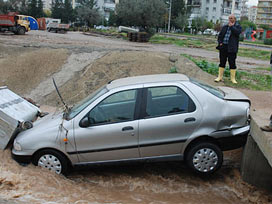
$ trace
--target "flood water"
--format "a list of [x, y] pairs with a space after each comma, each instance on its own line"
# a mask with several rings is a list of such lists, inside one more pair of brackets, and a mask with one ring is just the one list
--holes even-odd
[[35, 204], [46, 203], [50, 204], [61, 203], [67, 203], [82, 204], [89, 203], [93, 204], [100, 203], [148, 203], [152, 204], [175, 203], [260, 203], [270, 203], [272, 199], [270, 195], [242, 181], [239, 172], [239, 159], [241, 155], [241, 150], [236, 150], [225, 155], [225, 161], [220, 171], [209, 178], [202, 178], [190, 172], [189, 168], [183, 163], [178, 162], [164, 163], [149, 163], [118, 165], [113, 165], [78, 167], [67, 177], [55, 174], [48, 171], [32, 165], [32, 164], [25, 167], [19, 165], [10, 157], [10, 150], [6, 150], [0, 153], [1, 162], [0, 165], [0, 197], [6, 199], [20, 203], [31, 203]]

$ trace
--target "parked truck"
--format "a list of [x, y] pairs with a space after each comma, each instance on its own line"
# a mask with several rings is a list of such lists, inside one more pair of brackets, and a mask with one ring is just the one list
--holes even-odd
[[49, 23], [47, 27], [47, 30], [50, 32], [62, 33], [66, 33], [69, 29], [69, 24], [52, 23], [51, 23]]
[[9, 12], [11, 13], [0, 15], [0, 32], [4, 32], [9, 31], [15, 33], [13, 34], [24, 35], [26, 31], [27, 32], [30, 31], [30, 24], [28, 20], [25, 16], [18, 15], [18, 14], [14, 12]]

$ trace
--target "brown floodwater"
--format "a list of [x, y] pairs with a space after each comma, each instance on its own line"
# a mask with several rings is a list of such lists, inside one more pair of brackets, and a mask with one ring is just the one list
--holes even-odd
[[101, 203], [144, 203], [154, 204], [187, 203], [260, 203], [271, 203], [272, 197], [266, 192], [258, 189], [242, 181], [239, 172], [239, 161], [241, 157], [241, 150], [233, 151], [225, 154], [225, 160], [222, 168], [217, 173], [212, 176], [207, 178], [203, 178], [191, 173], [185, 164], [180, 162], [156, 163], [149, 163], [118, 165], [113, 165], [78, 167], [67, 177], [55, 174], [43, 169], [36, 167], [31, 164], [24, 167], [16, 163], [10, 156], [10, 150], [6, 150], [0, 153], [1, 162], [0, 165], [0, 197], [11, 201], [15, 201], [19, 203], [28, 203], [39, 204], [44, 203], [51, 204], [60, 203], [83, 204], [88, 203], [92, 204]]

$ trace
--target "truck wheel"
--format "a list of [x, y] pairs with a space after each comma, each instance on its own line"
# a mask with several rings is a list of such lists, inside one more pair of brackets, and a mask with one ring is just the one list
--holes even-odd
[[23, 27], [19, 27], [17, 31], [18, 35], [24, 35], [25, 33], [25, 28]]
[[61, 174], [66, 175], [68, 174], [69, 166], [68, 162], [65, 156], [59, 152], [54, 150], [49, 149], [47, 150], [42, 150], [37, 153], [34, 157], [33, 160], [33, 164], [49, 170], [54, 172], [57, 174]]
[[193, 146], [190, 148], [186, 157], [186, 161], [189, 167], [195, 172], [202, 175], [208, 175], [214, 172], [220, 168], [222, 164], [223, 160], [223, 154], [219, 147], [216, 145], [212, 143], [206, 142], [202, 143], [198, 143]]

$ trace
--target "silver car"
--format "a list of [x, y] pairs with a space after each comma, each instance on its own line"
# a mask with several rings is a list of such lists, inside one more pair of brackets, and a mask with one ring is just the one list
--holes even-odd
[[61, 113], [48, 115], [34, 123], [32, 128], [22, 132], [14, 140], [12, 152], [13, 158], [19, 162], [27, 163], [31, 162], [36, 165], [46, 168], [59, 174], [66, 174], [74, 165], [149, 160], [153, 161], [174, 160], [185, 160], [192, 170], [201, 174], [211, 174], [221, 167], [223, 159], [222, 151], [238, 148], [245, 144], [250, 129], [249, 120], [250, 101], [245, 95], [235, 89], [224, 87], [215, 88], [181, 74], [164, 74], [162, 75], [150, 75], [124, 78], [112, 81], [93, 93], [76, 105]]

